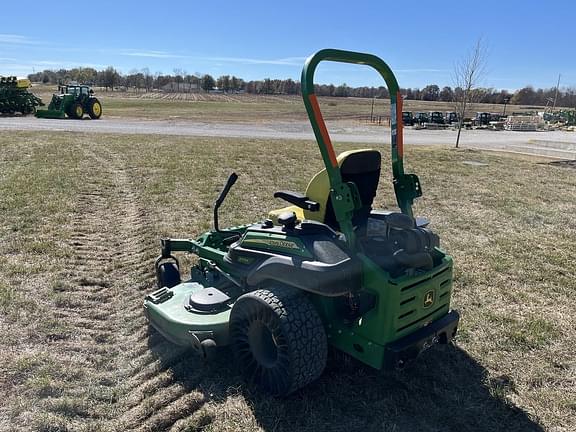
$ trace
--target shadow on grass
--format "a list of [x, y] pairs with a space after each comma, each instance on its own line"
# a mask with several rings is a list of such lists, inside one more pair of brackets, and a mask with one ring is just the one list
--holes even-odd
[[[458, 347], [450, 345], [437, 347], [421, 356], [413, 365], [403, 371], [379, 372], [363, 365], [341, 354], [332, 354], [325, 372], [318, 381], [284, 399], [273, 398], [245, 386], [232, 363], [232, 356], [229, 350], [222, 350], [214, 361], [206, 362], [190, 351], [186, 351], [186, 360], [166, 367], [172, 369], [175, 379], [191, 391], [201, 391], [204, 395], [204, 402], [213, 401], [220, 410], [226, 411], [226, 401], [229, 397], [241, 395], [248, 401], [259, 424], [266, 431], [393, 431], [397, 432], [430, 431], [543, 431], [524, 411], [505, 400], [504, 395], [515, 391], [513, 383], [506, 377], [489, 379], [487, 371], [465, 352]], [[204, 425], [209, 424], [218, 413], [205, 413], [209, 416], [200, 421]], [[150, 347], [163, 362], [164, 354], [157, 346]]]
[[554, 160], [556, 161], [544, 162], [543, 162], [539, 164], [545, 165], [558, 166], [556, 167], [569, 168], [576, 169], [576, 160]]
[[[542, 431], [541, 427], [536, 424], [520, 409], [508, 403], [501, 397], [505, 392], [513, 391], [513, 385], [505, 377], [489, 383], [486, 370], [458, 347], [449, 346], [438, 348], [427, 353], [406, 370], [387, 373], [379, 372], [363, 366], [340, 355], [332, 357], [328, 368], [319, 382], [284, 401], [275, 401], [256, 396], [253, 400], [255, 414], [265, 430], [324, 430], [339, 431], [360, 430], [399, 431]], [[282, 418], [279, 422], [271, 413]]]

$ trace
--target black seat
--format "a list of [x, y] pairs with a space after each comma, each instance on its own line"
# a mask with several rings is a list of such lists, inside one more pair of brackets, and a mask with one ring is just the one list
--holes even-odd
[[[366, 226], [368, 218], [372, 209], [372, 205], [378, 186], [381, 168], [381, 156], [379, 152], [375, 150], [367, 150], [350, 154], [342, 163], [340, 167], [341, 175], [344, 182], [353, 182], [358, 189], [362, 206], [361, 208], [355, 211], [352, 221], [354, 226], [358, 229], [363, 231]], [[340, 228], [336, 219], [330, 197], [328, 199], [326, 208], [325, 223], [339, 232]]]

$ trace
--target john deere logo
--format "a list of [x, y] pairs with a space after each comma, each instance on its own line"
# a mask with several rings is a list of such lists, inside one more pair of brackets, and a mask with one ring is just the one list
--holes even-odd
[[423, 304], [424, 308], [428, 308], [429, 307], [434, 303], [434, 292], [435, 291], [431, 290], [425, 293], [424, 300]]

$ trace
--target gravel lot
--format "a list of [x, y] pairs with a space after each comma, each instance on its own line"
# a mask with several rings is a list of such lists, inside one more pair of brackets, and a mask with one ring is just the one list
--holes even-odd
[[[0, 117], [0, 130], [58, 131], [117, 134], [148, 134], [272, 139], [313, 139], [312, 130], [308, 122], [275, 122], [214, 124], [216, 123], [166, 120], [157, 121], [145, 120], [130, 120], [110, 118], [93, 121], [38, 119], [31, 117]], [[473, 130], [463, 132], [461, 138], [461, 147], [516, 152], [566, 159], [576, 159], [576, 134], [572, 132], [555, 131], [545, 132], [522, 132]], [[389, 129], [382, 127], [365, 125], [354, 122], [337, 122], [328, 125], [333, 141], [360, 143], [389, 143]], [[456, 137], [456, 130], [416, 130], [406, 128], [404, 142], [408, 145], [453, 145]]]

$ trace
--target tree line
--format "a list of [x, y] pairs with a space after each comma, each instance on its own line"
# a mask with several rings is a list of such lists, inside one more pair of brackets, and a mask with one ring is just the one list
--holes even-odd
[[[255, 94], [300, 95], [300, 83], [291, 79], [270, 79], [247, 81], [236, 76], [226, 75], [215, 78], [208, 74], [190, 74], [175, 68], [173, 74], [151, 73], [148, 68], [124, 74], [111, 67], [101, 70], [87, 67], [70, 69], [46, 70], [28, 75], [30, 81], [48, 84], [66, 83], [72, 81], [103, 87], [111, 91], [118, 90], [180, 92], [214, 91], [231, 92], [243, 92]], [[561, 89], [556, 96], [556, 88], [536, 89], [531, 86], [527, 86], [512, 93], [491, 88], [476, 88], [471, 98], [474, 102], [498, 104], [506, 103], [524, 105], [551, 105], [556, 97], [556, 106], [576, 107], [576, 88]], [[375, 98], [389, 98], [387, 87], [351, 87], [345, 84], [335, 86], [331, 84], [315, 85], [315, 92], [319, 96]], [[457, 100], [463, 90], [458, 87], [445, 86], [441, 88], [434, 83], [421, 88], [404, 88], [400, 90], [406, 100], [442, 101], [449, 102]]]

